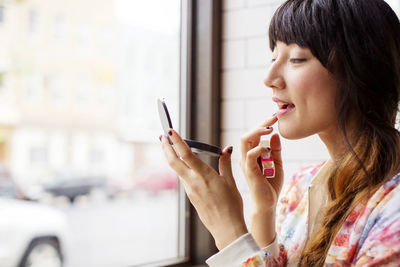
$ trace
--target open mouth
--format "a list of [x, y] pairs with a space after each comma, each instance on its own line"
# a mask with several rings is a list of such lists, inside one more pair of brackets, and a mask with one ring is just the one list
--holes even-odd
[[288, 113], [295, 109], [295, 105], [289, 102], [287, 102], [278, 98], [278, 97], [273, 96], [272, 99], [277, 105], [278, 107], [277, 113], [276, 111], [278, 117]]
[[278, 107], [280, 110], [291, 109], [295, 107], [295, 106], [294, 104], [286, 103], [278, 103]]
[[278, 106], [278, 109], [277, 114], [279, 117], [284, 115], [290, 112], [295, 109], [295, 105], [290, 103], [287, 103], [277, 102]]

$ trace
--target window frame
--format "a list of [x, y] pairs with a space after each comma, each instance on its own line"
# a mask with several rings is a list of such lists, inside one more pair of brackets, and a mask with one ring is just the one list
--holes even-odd
[[[221, 0], [202, 0], [200, 1], [193, 1], [192, 42], [191, 46], [192, 52], [191, 69], [191, 104], [190, 123], [191, 127], [190, 138], [220, 146], [220, 104], [221, 86], [220, 82], [221, 62]], [[215, 245], [215, 241], [211, 235], [201, 222], [193, 206], [190, 206], [190, 263], [196, 265], [205, 265], [205, 260], [218, 251]], [[217, 170], [218, 166], [218, 159], [214, 157], [204, 156], [199, 156], [202, 160]]]
[[[189, 0], [185, 1], [187, 9], [183, 13], [182, 27], [183, 37], [186, 33], [187, 38], [183, 38], [181, 50], [181, 93], [181, 132], [190, 139], [202, 141], [220, 146], [220, 104], [221, 86], [220, 82], [221, 60], [221, 17], [221, 0]], [[213, 238], [200, 220], [195, 209], [189, 202], [181, 185], [182, 199], [186, 207], [185, 214], [189, 214], [186, 219], [186, 249], [187, 261], [182, 263], [168, 266], [182, 266], [205, 265], [205, 260], [218, 251]], [[218, 168], [218, 159], [205, 156], [199, 156], [202, 160], [214, 168]]]
[[[180, 82], [180, 125], [179, 130], [182, 135], [191, 139], [201, 141], [220, 146], [220, 103], [221, 86], [220, 82], [221, 62], [221, 0], [181, 0], [181, 7]], [[181, 184], [179, 190], [179, 212], [180, 216], [178, 228], [179, 237], [178, 258], [142, 265], [140, 267], [163, 266], [173, 267], [205, 266], [205, 260], [218, 251], [213, 238], [200, 220], [195, 209], [190, 203]], [[216, 170], [218, 165], [218, 159], [205, 156], [199, 157]]]

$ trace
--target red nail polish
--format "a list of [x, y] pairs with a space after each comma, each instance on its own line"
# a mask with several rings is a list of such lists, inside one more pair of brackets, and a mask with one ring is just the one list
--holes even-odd
[[230, 154], [232, 154], [233, 150], [233, 147], [231, 146], [229, 147], [227, 152]]
[[160, 135], [159, 138], [160, 141], [162, 141], [162, 135]]
[[171, 130], [169, 130], [168, 133], [171, 137], [172, 135], [173, 134]]

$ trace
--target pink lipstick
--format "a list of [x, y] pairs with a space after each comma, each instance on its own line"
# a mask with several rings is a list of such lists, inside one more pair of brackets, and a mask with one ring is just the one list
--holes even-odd
[[282, 116], [294, 110], [295, 106], [295, 105], [291, 103], [280, 99], [276, 97], [272, 97], [272, 100], [277, 103], [278, 108], [277, 112], [277, 116]]

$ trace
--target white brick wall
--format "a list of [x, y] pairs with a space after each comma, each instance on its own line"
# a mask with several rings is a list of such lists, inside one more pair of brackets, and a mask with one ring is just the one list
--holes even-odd
[[[271, 100], [272, 91], [263, 85], [263, 81], [266, 74], [271, 57], [267, 36], [269, 22], [275, 10], [284, 1], [280, 0], [224, 0], [223, 4], [222, 65], [221, 79], [222, 83], [222, 129], [221, 138], [223, 146], [234, 145], [234, 151], [232, 157], [233, 170], [238, 186], [244, 197], [246, 218], [248, 221], [250, 209], [248, 189], [239, 165], [240, 155], [240, 138], [243, 134], [269, 117], [275, 112], [276, 107]], [[284, 165], [286, 178], [290, 176], [301, 167], [321, 162], [329, 157], [325, 148], [317, 136], [295, 141], [282, 139]]]

